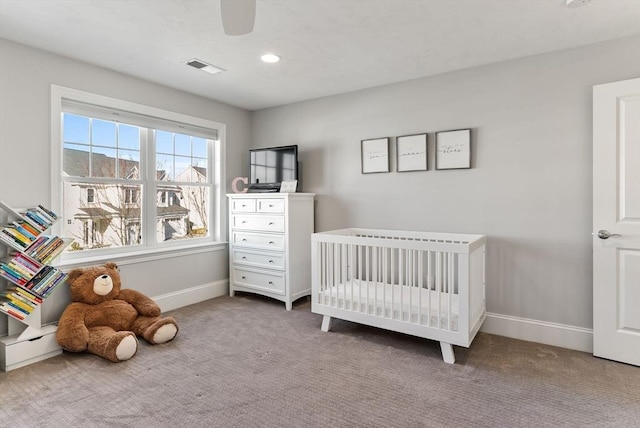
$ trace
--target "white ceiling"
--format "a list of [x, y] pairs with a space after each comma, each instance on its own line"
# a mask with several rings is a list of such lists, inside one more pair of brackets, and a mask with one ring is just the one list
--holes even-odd
[[[500, 61], [640, 34], [640, 0], [593, 0], [584, 7], [566, 8], [560, 0], [258, 0], [254, 32], [244, 36], [226, 36], [222, 28], [218, 0], [0, 0], [0, 37], [63, 55], [250, 110], [254, 110], [387, 84]], [[212, 76], [183, 64], [194, 57], [228, 70]], [[282, 61], [276, 64], [263, 64], [258, 57], [268, 51], [281, 55]]]

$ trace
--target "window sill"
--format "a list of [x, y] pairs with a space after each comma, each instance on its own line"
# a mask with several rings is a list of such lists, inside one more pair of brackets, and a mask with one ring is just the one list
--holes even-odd
[[59, 260], [53, 265], [65, 271], [75, 268], [84, 267], [113, 262], [119, 265], [119, 266], [179, 257], [208, 252], [227, 251], [227, 242], [215, 242], [184, 247], [159, 248], [151, 249], [147, 248], [143, 250], [112, 254], [104, 254], [87, 257]]

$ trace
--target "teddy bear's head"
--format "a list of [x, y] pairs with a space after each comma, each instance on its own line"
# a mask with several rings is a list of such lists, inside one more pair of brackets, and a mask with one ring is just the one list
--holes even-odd
[[112, 299], [120, 294], [121, 282], [118, 268], [115, 263], [107, 263], [103, 266], [83, 268], [77, 268], [70, 271], [66, 281], [70, 289], [72, 301], [90, 304], [98, 304]]

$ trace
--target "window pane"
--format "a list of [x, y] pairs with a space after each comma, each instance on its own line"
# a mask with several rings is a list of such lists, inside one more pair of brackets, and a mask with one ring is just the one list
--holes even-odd
[[155, 130], [156, 148], [156, 152], [158, 153], [173, 154], [173, 133], [168, 132], [159, 130]]
[[179, 155], [190, 156], [191, 154], [191, 140], [190, 136], [182, 134], [175, 134], [175, 154]]
[[94, 147], [91, 156], [91, 168], [92, 166], [91, 175], [93, 177], [103, 177], [116, 178], [116, 153], [115, 149], [109, 149], [97, 147]]
[[66, 175], [76, 177], [90, 177], [89, 164], [89, 146], [73, 144], [64, 144], [63, 151], [63, 170]]
[[140, 128], [133, 126], [122, 124], [118, 125], [118, 146], [125, 149], [140, 150]]
[[127, 179], [136, 180], [140, 178], [140, 152], [131, 150], [119, 150], [118, 152], [119, 158], [118, 162], [119, 168], [119, 178]]
[[89, 118], [66, 113], [63, 116], [63, 143], [82, 143], [89, 144]]
[[197, 182], [203, 183], [207, 182], [207, 159], [193, 158], [192, 161], [193, 174], [192, 175], [192, 181]]
[[[157, 206], [157, 221], [156, 228], [158, 242], [188, 239], [208, 236], [208, 208], [210, 204], [209, 186], [168, 186], [158, 187]], [[164, 197], [161, 193], [167, 193]]]
[[94, 145], [98, 145], [110, 147], [116, 147], [116, 124], [113, 122], [109, 122], [96, 119], [92, 119], [92, 142]]
[[157, 154], [156, 159], [156, 179], [161, 181], [172, 180], [175, 175], [174, 173], [173, 160], [173, 156], [161, 154]]
[[192, 156], [197, 157], [204, 158], [208, 158], [207, 149], [207, 140], [203, 138], [196, 137], [192, 137]]
[[190, 164], [191, 160], [189, 157], [175, 156], [174, 161], [175, 159], [175, 170], [176, 174], [175, 179], [177, 181], [184, 181], [188, 182], [192, 181], [192, 169]]
[[[73, 238], [74, 242], [68, 250], [77, 251], [89, 249], [122, 247], [142, 244], [141, 231], [141, 209], [140, 205], [142, 186], [121, 186], [113, 184], [100, 185], [93, 183], [65, 183], [63, 188], [65, 205], [64, 214], [67, 221], [63, 222], [64, 228], [64, 235]], [[92, 199], [93, 203], [86, 200]]]

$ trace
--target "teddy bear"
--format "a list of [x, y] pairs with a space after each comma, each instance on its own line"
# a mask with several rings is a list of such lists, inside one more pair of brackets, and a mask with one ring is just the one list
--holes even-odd
[[121, 279], [117, 265], [111, 262], [101, 266], [74, 269], [69, 272], [66, 281], [70, 289], [72, 302], [64, 310], [59, 321], [56, 338], [62, 348], [71, 352], [81, 352], [86, 351], [114, 362], [126, 361], [136, 354], [138, 346], [138, 336], [153, 344], [161, 344], [172, 340], [178, 332], [178, 325], [172, 317], [160, 317], [161, 310], [153, 300], [138, 291], [130, 289], [121, 289]]

